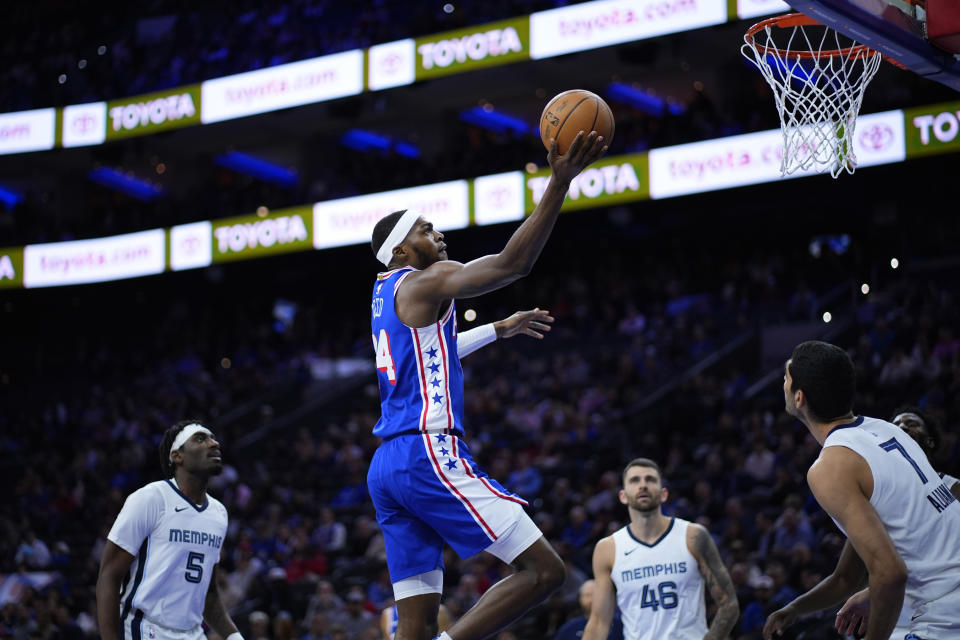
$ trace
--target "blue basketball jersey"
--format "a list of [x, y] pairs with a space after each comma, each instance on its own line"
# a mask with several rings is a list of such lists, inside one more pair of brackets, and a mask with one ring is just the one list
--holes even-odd
[[372, 297], [372, 333], [381, 401], [381, 416], [372, 433], [381, 438], [416, 432], [463, 434], [463, 378], [457, 350], [455, 304], [453, 300], [439, 321], [426, 327], [412, 328], [401, 322], [395, 311], [395, 295], [403, 280], [416, 270], [411, 266], [378, 274]]

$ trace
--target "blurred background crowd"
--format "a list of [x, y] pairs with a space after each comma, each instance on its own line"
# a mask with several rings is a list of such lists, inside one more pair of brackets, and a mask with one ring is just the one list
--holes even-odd
[[[847, 348], [859, 373], [856, 412], [888, 419], [901, 405], [914, 405], [942, 425], [943, 438], [932, 465], [960, 476], [960, 333], [958, 227], [946, 221], [933, 187], [954, 175], [949, 157], [861, 171], [845, 185], [822, 178], [565, 214], [531, 276], [502, 291], [458, 304], [460, 329], [472, 327], [462, 313], [473, 307], [481, 324], [538, 305], [558, 319], [547, 340], [497, 342], [464, 359], [467, 439], [486, 472], [529, 501], [531, 514], [566, 562], [569, 577], [560, 592], [498, 636], [499, 640], [552, 638], [566, 621], [583, 614], [578, 598], [595, 542], [628, 522], [617, 496], [622, 468], [633, 457], [650, 456], [662, 464], [670, 495], [664, 511], [708, 526], [737, 587], [742, 614], [733, 638], [756, 639], [765, 616], [830, 573], [844, 539], [809, 494], [804, 474], [820, 449], [802, 425], [783, 413], [782, 363], [797, 342], [817, 337]], [[156, 450], [164, 429], [184, 417], [207, 421], [222, 440], [227, 467], [210, 489], [228, 508], [231, 523], [218, 574], [224, 601], [247, 640], [376, 640], [392, 596], [381, 538], [364, 484], [379, 407], [369, 336], [368, 297], [378, 266], [366, 246], [353, 246], [101, 285], [0, 293], [0, 475], [9, 490], [0, 505], [0, 638], [23, 640], [97, 636], [94, 584], [106, 535], [127, 494], [160, 476]], [[492, 21], [568, 3], [528, 0], [446, 12], [440, 4], [302, 2], [233, 4], [203, 3], [116, 4], [93, 19], [82, 6], [55, 6], [61, 17], [48, 29], [34, 28], [38, 7], [10, 6], [10, 37], [0, 44], [0, 110], [24, 109], [128, 96], [356, 47]], [[175, 196], [144, 203], [50, 170], [52, 182], [0, 214], [0, 246], [106, 235], [296, 204], [544, 164], [538, 138], [484, 132], [448, 115], [440, 122], [444, 146], [410, 163], [301, 140], [318, 154], [293, 188], [265, 184], [211, 165]], [[690, 88], [682, 112], [655, 117], [616, 103], [615, 154], [775, 126], [777, 117], [759, 75], [738, 60], [720, 64], [730, 84]], [[504, 568], [487, 555], [461, 559], [449, 554], [443, 601], [454, 620], [503, 575]], [[500, 249], [514, 227], [498, 225], [448, 233], [451, 258], [467, 260]], [[145, 139], [96, 149], [98, 161], [146, 161], [158, 151]], [[798, 624], [797, 638], [833, 638], [831, 611]], [[937, 90], [900, 84], [871, 98], [875, 107], [890, 106], [914, 87], [918, 99]], [[685, 40], [627, 49], [630, 56], [663, 56], [696, 38]], [[366, 96], [347, 105], [376, 112], [378, 97]]]
[[[743, 613], [735, 637], [754, 637], [766, 614], [829, 574], [844, 540], [805, 488], [805, 472], [819, 450], [803, 426], [783, 413], [782, 362], [796, 341], [820, 336], [848, 348], [858, 368], [857, 412], [889, 418], [900, 404], [915, 404], [945, 427], [934, 468], [956, 474], [960, 455], [957, 431], [960, 364], [956, 288], [959, 265], [927, 265], [919, 254], [875, 277], [871, 293], [862, 295], [856, 246], [828, 266], [799, 241], [760, 243], [745, 261], [740, 247], [712, 242], [710, 225], [670, 242], [664, 230], [646, 239], [602, 227], [591, 212], [566, 216], [532, 277], [484, 299], [460, 301], [459, 313], [472, 306], [482, 323], [529, 306], [548, 308], [557, 318], [554, 331], [542, 343], [520, 338], [492, 345], [464, 359], [468, 439], [485, 470], [531, 502], [530, 512], [566, 561], [570, 573], [562, 590], [500, 637], [550, 638], [564, 621], [579, 614], [577, 589], [589, 576], [593, 543], [628, 521], [617, 496], [622, 468], [632, 456], [652, 456], [663, 464], [670, 494], [666, 512], [703, 523], [713, 533], [737, 588]], [[378, 442], [369, 434], [380, 410], [362, 310], [376, 266], [363, 246], [325, 255], [281, 258], [265, 274], [234, 268], [218, 276], [195, 274], [42, 294], [64, 300], [68, 318], [38, 318], [27, 296], [7, 302], [7, 324], [16, 334], [24, 321], [51, 338], [43, 345], [4, 345], [13, 365], [4, 369], [1, 453], [11, 497], [3, 503], [0, 558], [3, 636], [21, 638], [95, 634], [94, 583], [105, 535], [128, 493], [159, 476], [156, 449], [165, 426], [187, 415], [209, 421], [222, 439], [228, 466], [210, 489], [229, 508], [231, 523], [219, 574], [225, 601], [247, 637], [378, 638], [380, 612], [392, 602], [382, 543], [364, 485], [366, 466]], [[444, 602], [455, 618], [503, 574], [498, 562], [484, 555], [462, 559], [448, 555]], [[473, 248], [504, 240], [510, 227], [450, 233], [451, 251], [468, 236]], [[804, 622], [810, 638], [826, 638], [832, 615]], [[582, 240], [591, 230], [605, 250], [602, 256]]]

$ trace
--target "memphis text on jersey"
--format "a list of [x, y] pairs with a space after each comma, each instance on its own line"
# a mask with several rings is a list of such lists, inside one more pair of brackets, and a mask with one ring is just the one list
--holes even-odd
[[176, 542], [188, 544], [196, 544], [205, 545], [219, 549], [223, 541], [223, 537], [218, 535], [186, 529], [178, 529], [170, 528], [168, 542]]
[[931, 503], [938, 513], [943, 511], [948, 506], [957, 499], [945, 485], [944, 483], [941, 483], [935, 490], [926, 496], [927, 500]]
[[682, 562], [649, 565], [621, 571], [620, 576], [622, 581], [625, 582], [647, 578], [679, 574], [687, 573], [687, 561], [680, 561]]

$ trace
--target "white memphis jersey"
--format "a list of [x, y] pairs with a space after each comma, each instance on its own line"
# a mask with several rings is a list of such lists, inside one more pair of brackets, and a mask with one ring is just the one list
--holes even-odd
[[941, 479], [947, 487], [948, 489], [952, 489], [953, 486], [960, 483], [960, 479], [945, 473], [938, 473]]
[[688, 549], [686, 540], [689, 521], [674, 517], [667, 530], [659, 540], [649, 545], [637, 539], [627, 526], [614, 532], [615, 554], [611, 577], [616, 589], [617, 603], [621, 613], [625, 640], [658, 640], [668, 638], [672, 640], [701, 640], [707, 631], [704, 591], [704, 581], [695, 558]]
[[110, 541], [135, 556], [121, 593], [121, 622], [132, 616], [131, 627], [136, 637], [139, 623], [143, 618], [167, 628], [185, 631], [195, 628], [201, 623], [205, 599], [213, 571], [218, 562], [228, 523], [227, 511], [221, 502], [207, 495], [205, 505], [197, 506], [168, 479], [148, 484], [129, 496], [108, 535]]
[[905, 606], [913, 607], [934, 600], [960, 588], [960, 505], [931, 465], [920, 446], [897, 426], [882, 420], [861, 416], [852, 423], [838, 426], [828, 434], [823, 447], [843, 446], [857, 453], [866, 461], [872, 472], [874, 487], [870, 500], [908, 570], [905, 598]]

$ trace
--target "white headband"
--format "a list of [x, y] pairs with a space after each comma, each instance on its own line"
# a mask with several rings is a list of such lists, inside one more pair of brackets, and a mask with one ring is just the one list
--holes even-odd
[[419, 212], [409, 208], [400, 218], [393, 228], [385, 241], [377, 252], [377, 257], [384, 265], [388, 267], [393, 255], [393, 250], [397, 245], [401, 244], [417, 220], [420, 216]]
[[211, 436], [213, 435], [211, 431], [205, 427], [197, 423], [192, 423], [185, 426], [177, 435], [171, 447], [169, 455], [170, 460], [172, 463], [172, 453], [182, 447], [186, 442], [190, 438], [197, 433], [205, 433]]

